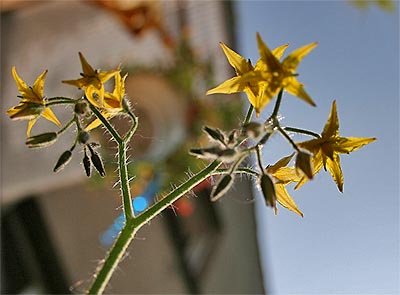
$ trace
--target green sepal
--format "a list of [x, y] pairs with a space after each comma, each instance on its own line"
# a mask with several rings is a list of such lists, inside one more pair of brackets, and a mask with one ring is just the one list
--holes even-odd
[[230, 188], [233, 184], [234, 180], [232, 175], [228, 174], [220, 178], [216, 185], [212, 189], [210, 197], [211, 201], [215, 201], [222, 197]]

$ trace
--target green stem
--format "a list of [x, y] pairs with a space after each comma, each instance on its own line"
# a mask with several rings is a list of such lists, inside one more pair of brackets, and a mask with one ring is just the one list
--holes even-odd
[[97, 118], [100, 120], [111, 135], [118, 143], [122, 143], [123, 139], [121, 137], [115, 129], [101, 113], [96, 107], [91, 104], [89, 104], [90, 106], [90, 108]]
[[282, 127], [278, 126], [278, 130], [281, 134], [292, 146], [296, 151], [299, 151], [299, 149], [295, 143], [285, 131]]
[[[256, 171], [252, 169], [244, 167], [239, 167], [241, 168], [237, 168], [233, 173], [238, 174], [247, 174], [253, 176], [258, 177], [259, 173]], [[230, 174], [232, 173], [231, 169], [217, 169], [211, 174], [213, 175]]]
[[58, 105], [65, 104], [76, 104], [77, 102], [77, 100], [65, 97], [53, 97], [48, 99], [47, 98], [46, 106]]
[[89, 294], [102, 294], [117, 266], [125, 253], [127, 248], [137, 232], [137, 228], [134, 227], [132, 223], [133, 220], [127, 220], [125, 225], [115, 242], [112, 248], [109, 252], [107, 257], [99, 272], [95, 276], [94, 282], [91, 287], [86, 293]]
[[284, 127], [283, 129], [286, 131], [293, 132], [301, 134], [303, 134], [315, 137], [319, 139], [322, 137], [318, 134], [311, 131], [297, 128], [291, 127]]
[[140, 227], [147, 223], [165, 209], [171, 205], [177, 200], [192, 189], [197, 185], [207, 178], [212, 175], [214, 171], [218, 168], [221, 163], [219, 161], [215, 160], [202, 170], [190, 178], [172, 191], [153, 205], [140, 215], [135, 218], [136, 224]]
[[76, 120], [75, 115], [64, 127], [57, 132], [57, 135], [60, 135], [66, 131]]
[[270, 118], [276, 119], [276, 118], [278, 114], [282, 99], [283, 95], [283, 88], [282, 88], [279, 93], [277, 97], [277, 101], [276, 101], [272, 115], [271, 114]]
[[129, 112], [128, 114], [132, 121], [132, 124], [130, 129], [126, 134], [123, 139], [127, 143], [130, 141], [133, 135], [136, 131], [138, 126], [138, 117], [136, 117], [133, 113]]
[[244, 125], [250, 122], [253, 112], [254, 108], [253, 105], [249, 104], [251, 105], [249, 107], [244, 121], [243, 124]]
[[123, 210], [127, 221], [133, 219], [134, 217], [131, 198], [129, 183], [129, 179], [126, 160], [126, 142], [124, 141], [118, 143], [118, 153], [119, 173], [119, 177], [122, 196], [123, 206]]
[[210, 176], [214, 174], [215, 170], [219, 167], [220, 162], [214, 161], [164, 197], [140, 215], [135, 218], [129, 219], [126, 220], [126, 224], [115, 242], [99, 272], [96, 275], [91, 287], [87, 292], [89, 294], [102, 294], [118, 264], [137, 231], [164, 210], [185, 194]]
[[261, 150], [261, 146], [259, 145], [257, 145], [256, 148], [257, 161], [259, 166], [259, 168], [261, 172], [261, 173], [265, 174], [264, 172], [264, 168], [262, 162]]

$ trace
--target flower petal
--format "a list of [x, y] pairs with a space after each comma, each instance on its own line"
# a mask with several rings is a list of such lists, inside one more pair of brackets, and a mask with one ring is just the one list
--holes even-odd
[[60, 121], [57, 118], [53, 112], [50, 108], [46, 107], [42, 113], [42, 116], [46, 119], [52, 122], [58, 126], [60, 127], [61, 125]]
[[114, 76], [118, 73], [120, 72], [119, 68], [118, 70], [108, 71], [103, 71], [98, 73], [97, 76], [100, 82], [103, 83], [104, 83]]
[[22, 96], [24, 100], [36, 103], [43, 103], [42, 98], [37, 96], [34, 92], [19, 76], [16, 71], [16, 69], [14, 65], [12, 68], [12, 74], [15, 81], [18, 89]]
[[294, 73], [297, 67], [301, 60], [315, 48], [318, 44], [317, 42], [314, 42], [307, 45], [301, 47], [297, 49], [292, 52], [283, 60], [282, 64], [284, 68]]
[[283, 158], [279, 160], [274, 164], [267, 168], [267, 171], [272, 174], [276, 173], [279, 169], [288, 165], [294, 154], [293, 152], [292, 154]]
[[220, 42], [220, 45], [223, 50], [225, 55], [228, 60], [228, 61], [235, 70], [237, 74], [237, 75], [241, 75], [247, 72], [252, 70], [252, 67], [248, 60], [247, 60], [231, 49], [222, 42]]
[[307, 94], [303, 88], [303, 84], [299, 83], [295, 77], [290, 77], [286, 79], [286, 86], [284, 87], [287, 92], [293, 95], [302, 99], [309, 104], [313, 106], [316, 106], [315, 102], [311, 99], [311, 97]]
[[289, 210], [296, 213], [302, 217], [303, 217], [303, 213], [301, 212], [292, 198], [288, 193], [285, 187], [285, 185], [281, 184], [275, 184], [275, 189], [278, 203]]
[[76, 87], [80, 89], [85, 89], [87, 85], [88, 81], [88, 78], [79, 78], [81, 79], [73, 80], [63, 80], [62, 83], [68, 84]]
[[339, 124], [337, 111], [336, 106], [336, 101], [334, 100], [332, 104], [331, 110], [326, 124], [321, 134], [323, 138], [327, 138], [336, 137], [339, 135]]
[[81, 52], [79, 52], [80, 61], [82, 66], [83, 74], [86, 76], [93, 76], [97, 73], [95, 71], [90, 65], [85, 58]]
[[279, 61], [270, 50], [264, 42], [261, 37], [259, 33], [257, 33], [257, 40], [260, 57], [265, 63], [269, 71], [273, 73], [274, 72], [280, 72], [281, 70], [281, 65]]
[[39, 116], [36, 116], [38, 117], [32, 119], [28, 121], [27, 130], [27, 137], [30, 137], [30, 133], [33, 126], [36, 122], [38, 120]]
[[45, 79], [48, 71], [46, 70], [38, 77], [33, 85], [33, 91], [40, 99], [40, 101], [43, 101], [43, 91]]
[[229, 94], [233, 93], [242, 92], [244, 91], [244, 85], [243, 83], [239, 83], [240, 79], [240, 77], [234, 77], [228, 80], [227, 80], [214, 88], [207, 91], [206, 95], [214, 94], [218, 93]]
[[[321, 150], [318, 151], [318, 152], [313, 155], [312, 161], [313, 171], [313, 175], [315, 175], [322, 169], [323, 165], [323, 155]], [[297, 190], [307, 182], [309, 181], [309, 178], [304, 176], [303, 176], [294, 189]]]
[[337, 185], [340, 192], [343, 192], [343, 185], [344, 179], [342, 171], [340, 165], [340, 160], [339, 155], [335, 153], [333, 159], [327, 158], [326, 168], [332, 176]]
[[376, 140], [376, 138], [368, 138], [348, 137], [338, 137], [336, 141], [334, 146], [334, 150], [339, 153], [345, 153], [347, 154], [354, 151], [359, 149], [365, 145], [370, 143]]

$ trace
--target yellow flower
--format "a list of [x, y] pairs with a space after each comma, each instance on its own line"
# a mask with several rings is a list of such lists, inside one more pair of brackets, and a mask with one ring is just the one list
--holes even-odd
[[[104, 108], [102, 113], [105, 118], [110, 119], [119, 113], [123, 111], [123, 101], [125, 94], [125, 80], [128, 74], [125, 74], [122, 78], [119, 71], [114, 75], [115, 81], [115, 85], [113, 93], [106, 92], [104, 95]], [[101, 121], [99, 119], [95, 119], [94, 121], [89, 124], [86, 128], [86, 130], [91, 130], [96, 128], [101, 125]]]
[[260, 58], [262, 66], [255, 70], [244, 75], [239, 81], [241, 83], [245, 82], [258, 83], [260, 87], [260, 92], [254, 105], [257, 116], [260, 112], [272, 99], [283, 88], [289, 93], [302, 99], [314, 107], [315, 104], [309, 95], [305, 91], [302, 84], [296, 79], [297, 74], [296, 70], [301, 60], [318, 45], [316, 42], [311, 43], [295, 50], [280, 62], [275, 53], [269, 49], [262, 39], [258, 32], [257, 34], [257, 39]]
[[[330, 173], [337, 185], [340, 192], [343, 192], [343, 185], [344, 179], [341, 168], [339, 154], [348, 154], [376, 140], [376, 138], [343, 137], [339, 136], [339, 124], [336, 106], [336, 101], [333, 101], [331, 111], [328, 119], [320, 138], [306, 141], [296, 144], [301, 148], [303, 148], [309, 151], [313, 154], [313, 165], [314, 169], [313, 173], [314, 175], [320, 171], [322, 167]], [[294, 189], [296, 189], [303, 185], [308, 179], [304, 176]]]
[[82, 78], [75, 80], [65, 80], [61, 82], [72, 85], [84, 90], [85, 90], [85, 94], [90, 103], [99, 108], [104, 108], [104, 83], [121, 70], [116, 70], [103, 72], [93, 69], [86, 60], [80, 51], [79, 54], [83, 72], [82, 74], [81, 72]]
[[32, 87], [29, 87], [18, 75], [14, 66], [12, 68], [12, 74], [15, 81], [18, 89], [21, 94], [22, 100], [17, 106], [10, 108], [7, 112], [11, 119], [25, 119], [29, 120], [28, 124], [27, 133], [27, 137], [30, 137], [30, 132], [37, 119], [41, 116], [61, 127], [61, 124], [55, 115], [50, 108], [45, 106], [45, 99], [43, 95], [43, 89], [45, 80], [47, 73], [46, 69], [36, 80]]
[[292, 211], [303, 217], [303, 213], [299, 209], [294, 201], [287, 191], [285, 186], [293, 182], [298, 182], [301, 178], [296, 172], [295, 167], [285, 167], [290, 161], [294, 154], [283, 158], [273, 165], [266, 168], [268, 174], [272, 175], [274, 180], [276, 197], [279, 204], [291, 211]]
[[[251, 104], [258, 110], [258, 104], [259, 98], [262, 94], [263, 82], [257, 81], [255, 82], [241, 81], [241, 77], [247, 73], [251, 73], [255, 71], [260, 71], [265, 69], [265, 65], [260, 58], [257, 62], [254, 68], [250, 61], [241, 56], [237, 53], [221, 42], [220, 44], [230, 64], [236, 71], [236, 76], [224, 82], [218, 86], [214, 88], [207, 91], [206, 95], [218, 93], [228, 94], [240, 92], [245, 92]], [[283, 45], [271, 51], [276, 59], [280, 59], [288, 45]]]

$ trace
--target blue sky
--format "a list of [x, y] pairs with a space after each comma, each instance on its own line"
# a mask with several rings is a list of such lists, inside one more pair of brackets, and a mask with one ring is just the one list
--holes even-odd
[[[338, 191], [330, 175], [323, 171], [298, 191], [288, 190], [305, 215], [303, 219], [281, 207], [277, 216], [264, 205], [261, 197], [257, 197], [258, 229], [267, 288], [273, 294], [336, 294], [340, 293], [377, 294], [396, 294], [400, 292], [399, 281], [399, 163], [399, 13], [386, 13], [373, 6], [364, 11], [356, 9], [344, 1], [236, 1], [238, 44], [236, 51], [255, 62], [258, 58], [256, 31], [260, 33], [269, 47], [274, 48], [285, 43], [290, 44], [287, 52], [314, 41], [319, 42], [319, 46], [303, 60], [298, 69], [300, 81], [304, 83], [306, 90], [317, 104], [316, 108], [311, 107], [299, 99], [286, 95], [281, 108], [282, 124], [299, 127], [321, 132], [329, 113], [332, 102], [336, 98], [340, 124], [340, 135], [348, 137], [377, 137], [378, 140], [349, 155], [341, 155], [341, 164], [345, 179], [343, 195]], [[266, 145], [265, 163], [273, 163], [279, 158], [291, 153], [290, 147], [277, 135]], [[263, 110], [262, 117], [267, 118], [271, 111], [272, 105]], [[300, 141], [308, 139], [297, 135], [293, 139]]]

